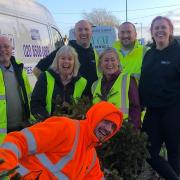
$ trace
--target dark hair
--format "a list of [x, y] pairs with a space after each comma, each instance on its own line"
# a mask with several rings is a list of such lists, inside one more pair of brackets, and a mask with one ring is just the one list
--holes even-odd
[[158, 16], [156, 17], [152, 20], [152, 22], [150, 28], [151, 34], [152, 32], [152, 31], [155, 21], [160, 20], [165, 20], [168, 24], [170, 28], [172, 31], [172, 35], [170, 35], [169, 40], [171, 41], [173, 38], [173, 32], [174, 28], [172, 23], [170, 19], [164, 16]]
[[136, 31], [136, 28], [134, 24], [130, 22], [126, 21], [127, 22], [122, 22], [124, 23], [120, 24], [119, 28], [122, 24], [123, 25], [127, 24], [132, 25], [135, 31]]
[[162, 20], [162, 19], [166, 21], [167, 21], [168, 24], [172, 31], [173, 33], [174, 28], [172, 23], [170, 19], [166, 17], [162, 16], [159, 16], [155, 17], [152, 21], [150, 29], [152, 33], [152, 29], [154, 24], [156, 20]]

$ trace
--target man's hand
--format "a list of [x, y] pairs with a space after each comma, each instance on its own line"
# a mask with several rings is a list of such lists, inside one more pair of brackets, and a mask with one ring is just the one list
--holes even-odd
[[[19, 166], [17, 166], [9, 170], [5, 170], [1, 172], [0, 173], [0, 179], [7, 177], [12, 174], [14, 174], [17, 168], [19, 168]], [[0, 166], [3, 162], [4, 164], [4, 159], [0, 158]]]

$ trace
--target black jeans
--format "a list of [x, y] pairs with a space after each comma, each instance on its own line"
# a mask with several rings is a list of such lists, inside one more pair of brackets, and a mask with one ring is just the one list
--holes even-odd
[[[148, 147], [151, 157], [151, 158], [147, 160], [154, 170], [155, 170], [163, 177], [167, 180], [178, 180], [178, 176], [180, 175], [180, 106], [172, 106], [174, 107], [152, 108], [147, 108], [146, 114], [143, 122], [142, 131], [145, 131], [149, 137], [150, 146]], [[167, 161], [159, 155], [163, 142], [165, 143], [167, 149], [168, 161]]]

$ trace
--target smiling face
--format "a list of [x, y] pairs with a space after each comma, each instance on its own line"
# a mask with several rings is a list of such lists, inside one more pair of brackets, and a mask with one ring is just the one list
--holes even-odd
[[116, 54], [112, 51], [108, 52], [106, 52], [103, 56], [100, 62], [100, 68], [102, 72], [106, 77], [108, 79], [110, 78], [112, 74], [113, 74], [119, 70], [119, 60]]
[[83, 47], [85, 48], [89, 48], [92, 35], [92, 30], [91, 25], [87, 22], [89, 21], [82, 20], [80, 21], [77, 23], [76, 22], [75, 28], [75, 32], [76, 40], [77, 44], [78, 44]]
[[73, 55], [69, 53], [70, 54], [66, 53], [65, 54], [61, 54], [58, 59], [58, 68], [59, 72], [62, 76], [66, 76], [72, 74], [74, 69], [74, 65], [75, 61]]
[[12, 49], [10, 40], [6, 37], [4, 36], [0, 36], [0, 64], [1, 64], [5, 66], [9, 66], [10, 62], [10, 60], [12, 53]]
[[100, 142], [104, 142], [107, 138], [113, 134], [116, 129], [116, 124], [111, 121], [107, 120], [104, 120], [100, 121], [94, 130], [95, 137], [96, 136], [99, 140]]
[[162, 49], [166, 48], [169, 44], [170, 35], [171, 37], [173, 33], [173, 29], [170, 26], [167, 20], [162, 18], [160, 19], [158, 19], [153, 22], [151, 29], [151, 33], [152, 37], [154, 40], [156, 44], [156, 48], [158, 49]]
[[134, 26], [130, 23], [124, 23], [121, 25], [120, 26], [118, 30], [118, 37], [121, 42], [121, 43], [124, 48], [125, 49], [129, 49], [133, 48], [134, 45], [136, 40], [137, 34]]

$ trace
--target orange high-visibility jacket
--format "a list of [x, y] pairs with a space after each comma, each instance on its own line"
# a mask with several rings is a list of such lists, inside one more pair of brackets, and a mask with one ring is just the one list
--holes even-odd
[[17, 170], [26, 180], [34, 179], [38, 176], [40, 180], [89, 180], [98, 180], [103, 179], [103, 174], [101, 170], [94, 146], [96, 146], [99, 142], [93, 132], [98, 123], [105, 118], [105, 117], [114, 113], [119, 118], [113, 119], [108, 119], [116, 124], [117, 127], [113, 135], [118, 131], [122, 123], [122, 113], [112, 104], [105, 102], [100, 102], [90, 108], [86, 115], [86, 120], [74, 120], [64, 117], [52, 117], [43, 122], [37, 124], [31, 127], [23, 129], [22, 131], [9, 133], [0, 149], [0, 158], [2, 158], [6, 161], [0, 165], [0, 171], [11, 169], [19, 164], [20, 168]]

